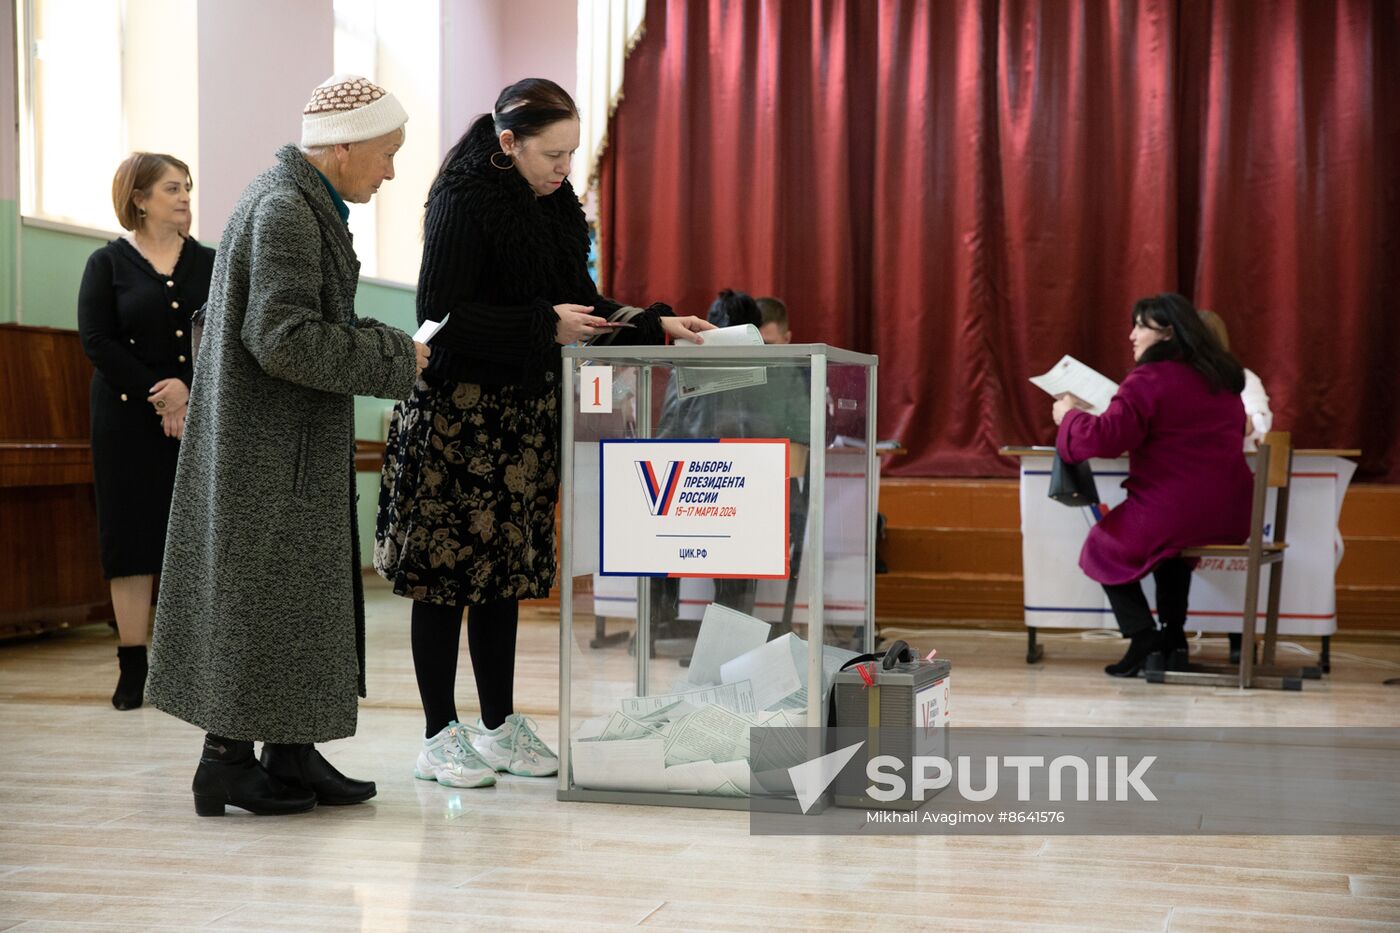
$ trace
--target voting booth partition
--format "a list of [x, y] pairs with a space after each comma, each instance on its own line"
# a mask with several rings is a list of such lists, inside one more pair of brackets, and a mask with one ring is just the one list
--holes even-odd
[[[873, 647], [875, 531], [878, 479], [875, 451], [876, 358], [824, 345], [681, 346], [664, 347], [574, 347], [564, 350], [562, 400], [560, 596], [560, 799], [746, 809], [751, 794], [772, 791], [755, 777], [757, 751], [749, 746], [751, 729], [825, 726], [825, 692], [840, 663]], [[598, 639], [597, 626], [603, 617], [621, 639]], [[802, 758], [821, 755], [819, 747], [802, 750]]]

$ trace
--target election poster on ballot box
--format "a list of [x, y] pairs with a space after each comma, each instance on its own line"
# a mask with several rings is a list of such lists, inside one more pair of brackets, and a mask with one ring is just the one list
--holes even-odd
[[789, 442], [785, 439], [604, 439], [600, 444], [600, 571], [602, 575], [731, 578], [785, 578], [788, 572]]

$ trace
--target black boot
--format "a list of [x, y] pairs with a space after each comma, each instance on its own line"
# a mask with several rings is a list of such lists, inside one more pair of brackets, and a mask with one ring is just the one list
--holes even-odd
[[259, 815], [279, 815], [308, 811], [316, 805], [316, 795], [308, 790], [290, 787], [266, 772], [253, 756], [252, 742], [231, 740], [209, 734], [205, 740], [203, 755], [193, 781], [193, 789], [196, 813], [201, 816], [218, 816], [224, 814], [226, 805], [233, 805]]
[[1105, 666], [1105, 673], [1118, 677], [1135, 677], [1142, 668], [1149, 655], [1161, 648], [1161, 637], [1155, 629], [1145, 631], [1131, 637], [1129, 648], [1119, 662]]
[[1162, 651], [1165, 661], [1165, 670], [1170, 671], [1186, 671], [1189, 667], [1189, 649], [1184, 627], [1168, 626], [1162, 630]]
[[128, 710], [142, 707], [144, 689], [148, 668], [146, 645], [133, 646], [119, 646], [117, 650], [119, 665], [119, 680], [111, 701], [116, 710]]
[[314, 792], [318, 802], [327, 805], [343, 805], [360, 803], [376, 796], [377, 789], [374, 782], [351, 779], [338, 772], [312, 744], [288, 744], [264, 743], [261, 758], [262, 767], [277, 779], [294, 788], [302, 788]]

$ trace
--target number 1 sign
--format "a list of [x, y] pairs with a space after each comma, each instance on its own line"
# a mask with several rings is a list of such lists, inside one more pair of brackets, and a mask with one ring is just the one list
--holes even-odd
[[580, 367], [580, 378], [579, 395], [580, 413], [609, 413], [613, 412], [612, 399], [612, 367], [605, 365], [585, 365]]

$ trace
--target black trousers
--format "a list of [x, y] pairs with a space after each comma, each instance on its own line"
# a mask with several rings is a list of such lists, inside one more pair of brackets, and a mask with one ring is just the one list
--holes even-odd
[[[412, 607], [411, 642], [416, 678], [425, 714], [425, 737], [431, 738], [458, 717], [455, 702], [455, 684], [463, 611], [461, 606], [441, 606], [415, 601]], [[467, 612], [468, 639], [483, 724], [488, 728], [497, 728], [513, 711], [513, 682], [518, 621], [518, 601], [510, 599], [480, 606], [471, 606]]]
[[[1186, 620], [1192, 571], [1185, 558], [1175, 557], [1161, 562], [1152, 572], [1156, 585], [1158, 617], [1164, 630], [1183, 630]], [[1129, 583], [1103, 586], [1123, 636], [1129, 638], [1152, 631], [1157, 627], [1140, 582], [1134, 581]]]
[[[654, 577], [649, 581], [653, 634], [658, 634], [662, 637], [681, 637], [678, 627], [680, 578]], [[714, 579], [714, 603], [751, 615], [754, 610], [758, 580], [754, 579]], [[690, 622], [685, 627], [688, 635], [698, 632], [699, 622]]]

